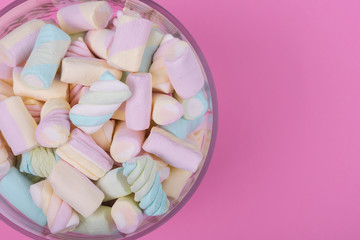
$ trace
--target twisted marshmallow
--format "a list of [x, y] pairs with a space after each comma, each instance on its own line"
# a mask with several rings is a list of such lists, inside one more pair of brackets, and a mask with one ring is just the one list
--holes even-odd
[[79, 217], [77, 213], [65, 202], [54, 192], [48, 180], [44, 180], [35, 184], [31, 185], [30, 189], [30, 193], [33, 200], [36, 205], [41, 208], [45, 215], [46, 215], [48, 228], [53, 233], [62, 233], [74, 230], [79, 223]]
[[79, 37], [77, 40], [73, 41], [68, 49], [67, 53], [66, 53], [65, 57], [87, 57], [94, 58], [94, 56], [89, 49], [85, 43], [83, 39], [84, 38]]
[[131, 191], [135, 193], [134, 201], [141, 203], [139, 205], [142, 210], [143, 209], [145, 214], [149, 216], [156, 216], [164, 214], [168, 210], [169, 206], [169, 202], [165, 193], [162, 188], [159, 177], [156, 164], [152, 158], [147, 155], [135, 158], [124, 163], [124, 174], [127, 178], [127, 180], [131, 187], [130, 186]]
[[30, 98], [26, 98], [24, 101], [24, 103], [31, 116], [33, 117], [37, 124], [40, 122], [41, 110], [43, 106], [43, 102]]
[[90, 134], [94, 133], [100, 129], [112, 116], [122, 103], [128, 99], [131, 95], [131, 93], [127, 85], [126, 85], [117, 79], [108, 71], [101, 76], [99, 81], [94, 83], [90, 88], [89, 92], [85, 93], [80, 99], [79, 103], [72, 108], [70, 112], [70, 118], [73, 124], [84, 131], [85, 133]]
[[85, 93], [89, 91], [90, 87], [79, 84], [71, 84], [70, 87], [70, 106], [72, 107], [78, 103], [80, 99]]
[[70, 106], [66, 100], [59, 98], [55, 98], [47, 101], [44, 105], [41, 111], [41, 120], [39, 125], [36, 130], [36, 136], [37, 140], [41, 146], [48, 147], [56, 148], [63, 144], [67, 141], [70, 134], [70, 125], [69, 114]]

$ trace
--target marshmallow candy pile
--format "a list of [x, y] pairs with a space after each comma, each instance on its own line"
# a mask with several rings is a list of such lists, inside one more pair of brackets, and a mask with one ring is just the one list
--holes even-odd
[[75, 232], [92, 235], [107, 235], [116, 233], [131, 234], [149, 218], [166, 214], [179, 198], [187, 182], [198, 169], [204, 158], [204, 142], [208, 136], [207, 122], [209, 112], [208, 97], [204, 88], [205, 79], [197, 57], [189, 44], [169, 34], [164, 34], [157, 25], [128, 9], [114, 13], [110, 5], [103, 0], [72, 5], [60, 9], [57, 14], [57, 22], [34, 19], [18, 27], [0, 40], [0, 195], [28, 218], [42, 226], [47, 226], [51, 233]]

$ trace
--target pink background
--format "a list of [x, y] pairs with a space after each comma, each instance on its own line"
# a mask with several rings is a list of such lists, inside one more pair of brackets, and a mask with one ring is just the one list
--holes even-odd
[[[156, 0], [177, 17], [188, 28], [203, 50], [214, 75], [219, 101], [220, 122], [216, 149], [208, 173], [200, 187], [188, 204], [170, 221], [149, 235], [144, 239], [212, 239], [281, 240], [285, 239], [328, 240], [360, 240], [360, 49], [360, 1], [356, 0], [203, 0]], [[26, 239], [21, 235], [0, 222], [0, 236], [15, 239]], [[2, 0], [0, 6], [7, 4], [10, 0]]]

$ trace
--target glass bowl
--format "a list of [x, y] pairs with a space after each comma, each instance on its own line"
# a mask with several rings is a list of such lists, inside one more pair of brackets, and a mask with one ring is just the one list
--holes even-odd
[[[148, 217], [138, 229], [135, 233], [127, 235], [119, 233], [111, 235], [87, 235], [75, 233], [55, 234], [51, 234], [47, 227], [41, 227], [23, 215], [4, 199], [0, 195], [0, 219], [11, 227], [22, 233], [34, 239], [107, 239], [135, 239], [145, 235], [162, 225], [178, 212], [188, 201], [194, 193], [200, 184], [209, 166], [215, 143], [217, 128], [217, 102], [214, 84], [209, 67], [199, 47], [188, 31], [185, 28], [176, 18], [163, 8], [151, 0], [108, 0], [112, 7], [115, 16], [117, 10], [120, 10], [126, 7], [139, 13], [145, 18], [149, 19], [159, 25], [160, 29], [166, 33], [170, 33], [179, 38], [190, 43], [197, 54], [203, 68], [203, 72], [206, 80], [205, 87], [207, 93], [210, 108], [206, 116], [206, 132], [203, 139], [202, 150], [204, 158], [197, 172], [194, 173], [187, 183], [178, 199], [172, 202], [169, 210], [166, 214], [156, 217]], [[35, 18], [47, 20], [48, 19], [56, 19], [56, 14], [57, 10], [65, 6], [77, 3], [84, 2], [84, 0], [16, 0], [0, 11], [0, 39], [14, 29], [25, 22]]]

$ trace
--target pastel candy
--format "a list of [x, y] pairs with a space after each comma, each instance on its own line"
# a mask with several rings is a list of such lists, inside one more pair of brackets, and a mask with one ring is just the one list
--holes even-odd
[[44, 177], [48, 177], [51, 171], [55, 165], [58, 160], [57, 156], [55, 154], [54, 149], [47, 148], [41, 147], [37, 147], [26, 153], [23, 153], [21, 157], [21, 163], [19, 167], [19, 171], [27, 173], [35, 176]]
[[98, 1], [94, 2], [87, 2], [78, 4], [70, 5], [59, 10], [57, 14], [58, 23], [63, 30], [69, 34], [72, 34], [95, 29], [100, 29], [106, 27], [110, 18], [111, 18], [112, 12], [111, 6], [105, 1]]
[[152, 154], [146, 153], [142, 154], [144, 155], [148, 155], [153, 159], [156, 164], [159, 175], [160, 182], [162, 182], [169, 177], [170, 172], [170, 168], [168, 164], [158, 157]]
[[131, 95], [131, 93], [128, 86], [123, 83], [107, 71], [101, 76], [100, 80], [91, 85], [90, 90], [81, 97], [79, 103], [72, 108], [69, 115], [73, 124], [88, 134], [96, 133], [112, 116], [122, 103], [128, 99]]
[[51, 24], [48, 24], [41, 28], [33, 50], [30, 56], [25, 65], [21, 74], [21, 79], [24, 84], [28, 87], [34, 89], [49, 89], [51, 86], [56, 74], [62, 59], [65, 55], [70, 45], [71, 41], [70, 37], [64, 32], [62, 30]]
[[66, 144], [61, 146], [57, 148], [56, 153], [60, 158], [68, 163], [74, 167], [82, 173], [89, 178], [93, 180], [97, 180], [102, 177], [111, 169], [113, 165], [113, 161], [103, 149], [97, 145], [93, 139], [89, 136], [84, 133], [79, 129], [75, 128], [71, 133], [69, 140]]
[[198, 168], [203, 158], [202, 153], [192, 145], [176, 137], [170, 133], [165, 130], [158, 127], [153, 127], [150, 134], [144, 143], [143, 148], [147, 152], [151, 153], [159, 157], [170, 165], [174, 167], [183, 169], [191, 172], [195, 172]]
[[79, 217], [77, 213], [65, 202], [54, 192], [48, 180], [44, 180], [35, 184], [31, 185], [30, 189], [30, 193], [32, 198], [34, 202], [38, 207], [42, 209], [47, 218], [47, 225], [51, 233], [64, 233], [69, 231], [73, 231], [79, 223]]
[[119, 24], [115, 32], [114, 39], [110, 47], [109, 52], [108, 63], [113, 66], [121, 70], [131, 72], [138, 72], [139, 70], [146, 46], [152, 27], [152, 23], [148, 20], [125, 15], [118, 17]]
[[182, 106], [177, 100], [172, 97], [171, 96], [159, 93], [154, 93], [152, 103], [153, 105], [152, 118], [155, 122], [156, 123], [160, 125], [165, 125], [170, 124], [176, 121], [182, 117], [184, 111]]
[[131, 197], [122, 197], [117, 200], [113, 206], [111, 210], [111, 215], [113, 219], [116, 224], [118, 230], [122, 233], [129, 234], [135, 232], [136, 230], [141, 224], [144, 219], [144, 218], [143, 214], [141, 210]]
[[112, 200], [129, 195], [132, 193], [132, 192], [126, 178], [123, 173], [123, 168], [117, 168], [108, 172], [105, 176], [100, 179], [95, 183], [98, 188], [104, 192], [105, 196], [104, 201], [108, 201]]
[[112, 117], [112, 119], [118, 120], [125, 121], [125, 116], [126, 102], [122, 103], [118, 110], [116, 110]]
[[36, 122], [38, 124], [40, 121], [41, 111], [44, 103], [40, 101], [30, 98], [24, 98], [23, 101], [27, 109]]
[[[204, 148], [208, 134], [208, 127], [207, 120], [206, 120], [208, 117], [207, 115], [205, 118], [205, 121], [197, 128], [191, 133], [187, 136], [186, 141], [187, 141], [193, 144], [196, 148], [200, 150], [205, 150], [202, 148]], [[208, 151], [203, 151], [206, 152]]]
[[7, 66], [14, 67], [23, 63], [29, 57], [34, 46], [38, 35], [41, 28], [45, 25], [44, 21], [37, 19], [32, 20], [28, 21], [15, 29], [0, 40], [0, 58]]
[[128, 128], [138, 131], [147, 129], [150, 124], [151, 113], [152, 99], [152, 91], [151, 74], [147, 73], [136, 73], [130, 74], [127, 78], [126, 83], [129, 87], [132, 94], [131, 99], [130, 97], [126, 103], [125, 113], [126, 123]]
[[85, 41], [86, 43], [94, 54], [100, 58], [105, 59], [109, 58], [108, 57], [108, 50], [112, 42], [114, 37], [115, 31], [107, 29], [102, 29], [98, 30], [93, 30], [88, 32], [86, 36]]
[[89, 49], [85, 43], [83, 39], [83, 38], [80, 37], [74, 41], [72, 41], [70, 46], [67, 51], [65, 57], [84, 57], [93, 58], [94, 56]]
[[89, 91], [90, 87], [79, 84], [70, 84], [70, 106], [72, 107], [78, 103], [80, 99], [85, 93]]
[[179, 197], [182, 191], [192, 174], [193, 173], [182, 169], [172, 167], [170, 170], [170, 174], [168, 178], [162, 183], [164, 191], [169, 198], [173, 200], [177, 200]]
[[48, 179], [52, 187], [54, 192], [64, 201], [70, 205], [70, 206], [84, 217], [88, 217], [96, 211], [101, 204], [104, 198], [104, 193], [99, 189], [85, 176], [65, 162], [60, 160], [54, 167]]
[[0, 179], [1, 179], [8, 173], [10, 169], [14, 164], [15, 158], [10, 149], [7, 145], [6, 142], [0, 134]]
[[5, 99], [11, 96], [14, 96], [14, 94], [12, 86], [5, 82], [6, 81], [0, 80], [0, 101]]
[[188, 120], [184, 118], [181, 118], [177, 121], [171, 124], [162, 126], [161, 127], [174, 135], [179, 138], [183, 140], [192, 132], [196, 129], [204, 122], [205, 118], [204, 116], [200, 116], [194, 120]]
[[118, 231], [117, 230], [116, 225], [114, 221], [111, 216], [111, 207], [105, 206], [100, 206], [93, 214], [86, 218], [80, 216], [80, 223], [74, 231], [74, 232], [89, 235], [109, 235], [113, 234]]
[[59, 75], [56, 75], [54, 80], [51, 85], [49, 89], [44, 89], [40, 90], [32, 89], [24, 85], [24, 84], [21, 80], [20, 75], [23, 69], [22, 67], [16, 67], [14, 68], [13, 77], [13, 88], [15, 95], [25, 97], [27, 97], [43, 101], [45, 101], [52, 98], [62, 98], [67, 99], [68, 97], [68, 84], [63, 83], [59, 81], [60, 77]]
[[69, 114], [70, 106], [66, 100], [61, 98], [54, 98], [47, 101], [42, 108], [41, 115], [41, 120], [36, 130], [36, 134], [37, 140], [41, 146], [51, 148], [55, 148], [60, 146], [67, 142], [68, 138], [70, 134], [70, 125]]
[[65, 83], [82, 84], [80, 85], [90, 86], [94, 83], [98, 81], [105, 72], [108, 71], [112, 74], [118, 79], [121, 79], [122, 75], [122, 72], [108, 65], [105, 60], [93, 58], [71, 57], [63, 58], [62, 65], [61, 81]]
[[164, 64], [170, 80], [174, 88], [177, 93], [181, 98], [186, 99], [192, 97], [201, 90], [204, 85], [205, 81], [201, 65], [194, 52], [189, 44], [183, 41], [177, 41], [169, 47], [169, 48], [166, 52], [164, 59]]
[[101, 129], [98, 130], [98, 131], [91, 135], [91, 136], [97, 144], [107, 152], [109, 152], [113, 137], [113, 135], [115, 127], [115, 122], [114, 120], [110, 120], [104, 124]]
[[4, 82], [11, 83], [12, 81], [12, 76], [13, 68], [7, 65], [3, 62], [0, 61], [0, 79], [2, 79], [6, 81]]
[[184, 118], [189, 120], [193, 120], [203, 115], [208, 111], [209, 107], [207, 98], [203, 90], [200, 90], [196, 95], [187, 99], [183, 99], [176, 94], [172, 95], [181, 103], [184, 110]]
[[33, 183], [27, 178], [18, 171], [15, 167], [11, 167], [10, 171], [8, 173], [0, 182], [0, 194], [10, 203], [17, 209], [27, 217], [38, 224], [42, 226], [46, 225], [47, 221], [46, 217], [40, 208], [35, 205], [32, 199], [29, 191], [30, 187]]
[[122, 163], [138, 155], [141, 151], [145, 136], [145, 131], [136, 131], [128, 128], [125, 122], [118, 122], [116, 126], [113, 139], [110, 150], [111, 155], [113, 159], [117, 162]]
[[27, 152], [38, 145], [36, 138], [36, 129], [37, 125], [35, 121], [30, 114], [26, 108], [21, 98], [17, 96], [12, 96], [0, 102], [0, 129], [5, 139], [9, 145], [14, 155], [18, 155]]
[[140, 72], [149, 72], [150, 67], [152, 62], [153, 56], [156, 51], [160, 45], [161, 42], [164, 36], [164, 34], [159, 30], [155, 28], [152, 28], [150, 35], [147, 42], [144, 54], [142, 59], [141, 64], [139, 71]]

